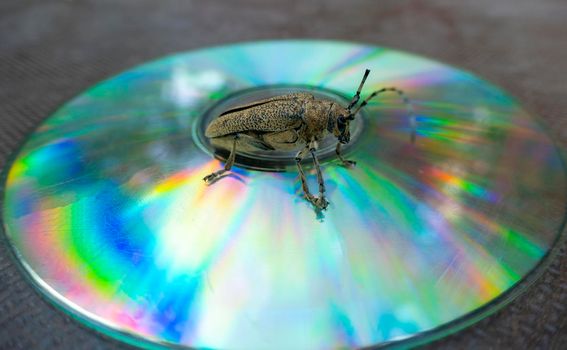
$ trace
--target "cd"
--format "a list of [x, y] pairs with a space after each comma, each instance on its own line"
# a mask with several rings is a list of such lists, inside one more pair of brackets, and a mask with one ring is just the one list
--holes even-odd
[[[566, 171], [558, 150], [534, 117], [503, 91], [470, 73], [425, 58], [385, 48], [345, 42], [294, 40], [244, 43], [177, 54], [133, 68], [92, 87], [55, 111], [30, 135], [4, 172], [2, 212], [3, 228], [17, 258], [38, 290], [73, 317], [104, 333], [143, 347], [239, 349], [327, 349], [419, 344], [434, 339], [482, 318], [519, 294], [540, 273], [563, 229], [567, 199]], [[364, 69], [372, 70], [360, 97], [388, 85], [402, 89], [413, 102], [416, 139], [411, 143], [412, 122], [398, 96], [385, 94], [371, 101], [351, 125], [351, 139], [344, 156], [357, 162], [354, 168], [343, 167], [334, 154], [335, 138], [325, 139], [318, 151], [329, 205], [325, 211], [316, 210], [304, 197], [292, 154], [286, 151], [238, 152], [231, 174], [208, 186], [202, 178], [223, 167], [228, 152], [218, 148], [203, 134], [206, 126], [227, 108], [290, 92], [310, 92], [317, 98], [329, 98], [345, 106], [358, 88]], [[317, 176], [307, 159], [304, 163], [310, 188], [317, 189]]]

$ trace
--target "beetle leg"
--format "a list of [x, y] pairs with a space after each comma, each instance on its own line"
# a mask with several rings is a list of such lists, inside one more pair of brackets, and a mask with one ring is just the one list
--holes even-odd
[[217, 180], [220, 176], [231, 169], [233, 165], [235, 160], [236, 150], [236, 144], [239, 137], [237, 133], [234, 137], [234, 139], [232, 147], [231, 152], [227, 160], [223, 169], [219, 170], [208, 175], [203, 178], [203, 179], [207, 184], [211, 184]]
[[302, 150], [298, 152], [295, 158], [296, 164], [299, 172], [302, 185], [302, 188], [306, 197], [309, 202], [314, 203], [315, 197], [310, 193], [306, 179], [306, 178], [305, 174], [301, 165], [301, 161], [302, 161], [308, 148], [307, 147]]
[[[299, 172], [303, 190], [307, 200], [318, 208], [322, 209], [326, 209], [328, 203], [324, 197], [324, 192], [325, 190], [323, 180], [318, 161], [314, 153], [315, 149], [307, 147], [302, 150], [298, 152], [295, 159]], [[305, 174], [301, 165], [301, 162], [308, 150], [310, 151], [313, 157], [317, 172], [319, 185], [319, 197], [316, 197], [311, 194], [308, 187]]]
[[322, 209], [326, 209], [328, 202], [325, 198], [325, 186], [324, 181], [317, 156], [316, 156], [315, 152], [317, 148], [317, 142], [313, 140], [310, 144], [309, 150], [311, 154], [316, 170], [319, 187], [319, 197], [315, 198], [314, 205]]
[[353, 167], [356, 165], [356, 161], [343, 159], [344, 158], [341, 153], [341, 143], [339, 142], [336, 147], [336, 153], [338, 157], [341, 161], [345, 167]]

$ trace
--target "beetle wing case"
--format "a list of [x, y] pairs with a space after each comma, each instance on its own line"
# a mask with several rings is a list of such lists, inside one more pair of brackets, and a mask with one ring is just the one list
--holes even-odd
[[241, 132], [252, 131], [269, 132], [278, 131], [282, 131], [299, 126], [302, 121], [301, 117], [304, 110], [304, 103], [309, 100], [313, 100], [315, 96], [305, 93], [293, 93], [295, 94], [282, 95], [233, 108], [223, 113], [209, 124], [205, 132], [206, 137], [212, 138], [219, 137]]

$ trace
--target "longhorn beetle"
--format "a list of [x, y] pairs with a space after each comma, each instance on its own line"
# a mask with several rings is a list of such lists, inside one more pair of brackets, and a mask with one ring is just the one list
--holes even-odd
[[[237, 149], [284, 150], [292, 150], [300, 146], [304, 146], [296, 155], [295, 159], [306, 199], [319, 209], [326, 209], [328, 202], [325, 198], [325, 185], [316, 153], [318, 142], [331, 132], [338, 140], [336, 154], [344, 166], [350, 167], [356, 165], [354, 161], [344, 159], [341, 153], [341, 145], [350, 142], [349, 122], [353, 120], [357, 114], [371, 99], [384, 92], [395, 92], [400, 95], [409, 112], [412, 130], [411, 141], [415, 141], [415, 118], [412, 105], [402, 90], [392, 87], [387, 87], [374, 91], [352, 112], [353, 107], [359, 102], [361, 90], [370, 72], [367, 68], [355, 95], [346, 108], [329, 99], [317, 99], [310, 93], [294, 93], [272, 97], [232, 108], [224, 112], [211, 122], [206, 129], [205, 134], [214, 143], [227, 145], [232, 144], [230, 154], [223, 169], [213, 172], [202, 179], [208, 184], [212, 184], [223, 174], [231, 169], [234, 163]], [[310, 153], [316, 170], [319, 187], [318, 198], [310, 193], [301, 161]]]

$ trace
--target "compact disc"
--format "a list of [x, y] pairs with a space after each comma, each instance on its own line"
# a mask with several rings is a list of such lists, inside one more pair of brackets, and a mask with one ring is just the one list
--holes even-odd
[[[270, 41], [217, 47], [173, 55], [132, 69], [93, 86], [55, 111], [31, 134], [4, 172], [3, 227], [15, 254], [39, 290], [72, 316], [103, 332], [141, 346], [234, 349], [318, 349], [367, 347], [428, 341], [478, 320], [515, 296], [537, 276], [562, 231], [567, 200], [566, 171], [556, 147], [534, 118], [503, 91], [471, 74], [431, 60], [390, 49], [343, 42], [317, 41]], [[411, 143], [412, 122], [398, 96], [384, 95], [371, 101], [357, 118], [345, 157], [357, 161], [356, 168], [343, 167], [334, 155], [334, 139], [321, 146], [320, 155], [329, 208], [320, 212], [304, 199], [296, 167], [278, 152], [248, 155], [242, 150], [230, 175], [207, 187], [202, 178], [223, 166], [226, 153], [214, 148], [201, 130], [225, 108], [290, 91], [312, 91], [317, 98], [331, 98], [345, 105], [355, 93], [365, 69], [372, 70], [361, 93], [363, 98], [381, 87], [393, 86], [403, 90], [414, 104], [416, 141]], [[310, 188], [317, 189], [316, 174], [307, 159], [304, 163]]]

